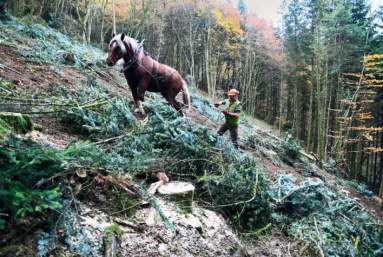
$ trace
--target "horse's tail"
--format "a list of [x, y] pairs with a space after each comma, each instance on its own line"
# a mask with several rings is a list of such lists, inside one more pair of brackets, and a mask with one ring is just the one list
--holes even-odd
[[191, 108], [190, 96], [186, 82], [183, 80], [182, 79], [183, 87], [183, 94], [182, 99], [183, 97], [183, 103], [188, 106], [188, 109], [190, 112]]

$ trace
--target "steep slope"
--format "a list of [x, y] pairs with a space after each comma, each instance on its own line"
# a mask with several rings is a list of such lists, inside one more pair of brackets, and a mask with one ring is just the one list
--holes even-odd
[[[295, 142], [287, 137], [282, 140], [256, 125], [248, 117], [243, 117], [240, 135], [241, 152], [236, 151], [227, 140], [214, 134], [221, 120], [220, 113], [193, 86], [192, 78], [187, 78], [191, 91], [192, 109], [185, 120], [168, 107], [164, 105], [161, 96], [147, 93], [148, 101], [144, 106], [148, 116], [144, 118], [133, 114], [131, 95], [118, 71], [104, 67], [105, 54], [99, 50], [82, 45], [52, 29], [36, 24], [30, 26], [14, 20], [0, 22], [0, 44], [1, 110], [31, 114], [38, 130], [29, 134], [37, 144], [21, 138], [5, 138], [1, 141], [2, 163], [12, 159], [26, 172], [36, 172], [52, 165], [42, 161], [44, 152], [50, 151], [59, 169], [35, 178], [31, 186], [44, 192], [56, 188], [62, 193], [41, 196], [43, 200], [26, 201], [21, 198], [14, 209], [2, 207], [1, 213], [7, 214], [1, 240], [8, 246], [0, 250], [2, 256], [13, 256], [21, 250], [19, 256], [35, 253], [67, 256], [71, 253], [85, 255], [102, 256], [106, 250], [99, 247], [114, 242], [103, 239], [110, 231], [115, 234], [118, 251], [124, 256], [238, 256], [242, 255], [265, 256], [316, 256], [347, 256], [359, 254], [372, 256], [382, 246], [381, 225], [372, 218], [381, 220], [383, 215], [370, 200], [358, 195], [359, 200], [355, 200], [356, 190], [345, 196], [351, 189], [339, 176], [340, 169], [335, 167], [322, 170], [305, 158], [291, 159], [279, 142], [285, 142], [288, 148]], [[173, 181], [185, 181], [196, 186], [194, 212], [186, 213], [176, 204], [144, 192], [160, 173], [164, 173]], [[152, 227], [143, 223], [150, 211], [150, 205], [157, 210], [156, 226]], [[10, 189], [3, 181], [0, 190], [8, 193]], [[12, 182], [23, 180], [21, 175], [8, 178]], [[117, 226], [113, 225], [118, 218], [126, 221]], [[46, 200], [57, 202], [57, 206], [46, 204]], [[26, 213], [14, 216], [15, 209]], [[149, 206], [140, 204], [141, 199], [149, 202]], [[36, 166], [36, 159], [47, 166]], [[364, 207], [374, 207], [374, 212]]]

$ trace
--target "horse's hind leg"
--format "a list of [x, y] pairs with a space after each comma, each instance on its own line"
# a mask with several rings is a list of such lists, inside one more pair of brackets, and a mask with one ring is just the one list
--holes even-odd
[[169, 102], [169, 99], [166, 100], [170, 103], [168, 104], [175, 108], [177, 112], [180, 112], [181, 116], [184, 117], [185, 117], [185, 116], [182, 110], [182, 106], [180, 102], [177, 101], [175, 97], [172, 97]]

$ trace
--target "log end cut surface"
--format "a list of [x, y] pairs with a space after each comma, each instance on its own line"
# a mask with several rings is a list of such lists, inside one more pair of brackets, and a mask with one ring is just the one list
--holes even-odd
[[195, 187], [192, 184], [183, 182], [172, 182], [165, 185], [163, 185], [158, 189], [158, 193], [163, 195], [182, 194], [186, 194], [192, 191], [194, 191]]
[[158, 194], [170, 201], [173, 201], [178, 203], [179, 205], [184, 211], [191, 212], [193, 211], [193, 203], [194, 191], [195, 187], [192, 184], [183, 182], [172, 182], [165, 185], [162, 185], [158, 190]]

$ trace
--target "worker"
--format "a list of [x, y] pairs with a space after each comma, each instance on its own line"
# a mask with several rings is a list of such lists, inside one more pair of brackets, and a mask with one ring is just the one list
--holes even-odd
[[221, 102], [215, 103], [214, 106], [217, 107], [220, 105], [225, 105], [225, 110], [221, 112], [225, 115], [224, 124], [223, 123], [217, 132], [217, 133], [222, 136], [227, 130], [229, 130], [232, 142], [237, 150], [239, 146], [238, 143], [238, 128], [240, 121], [240, 119], [239, 119], [242, 109], [241, 105], [237, 97], [239, 93], [236, 89], [231, 89], [228, 94], [229, 95], [229, 99], [227, 99]]
[[6, 14], [7, 12], [5, 4], [5, 0], [0, 0], [0, 14]]

